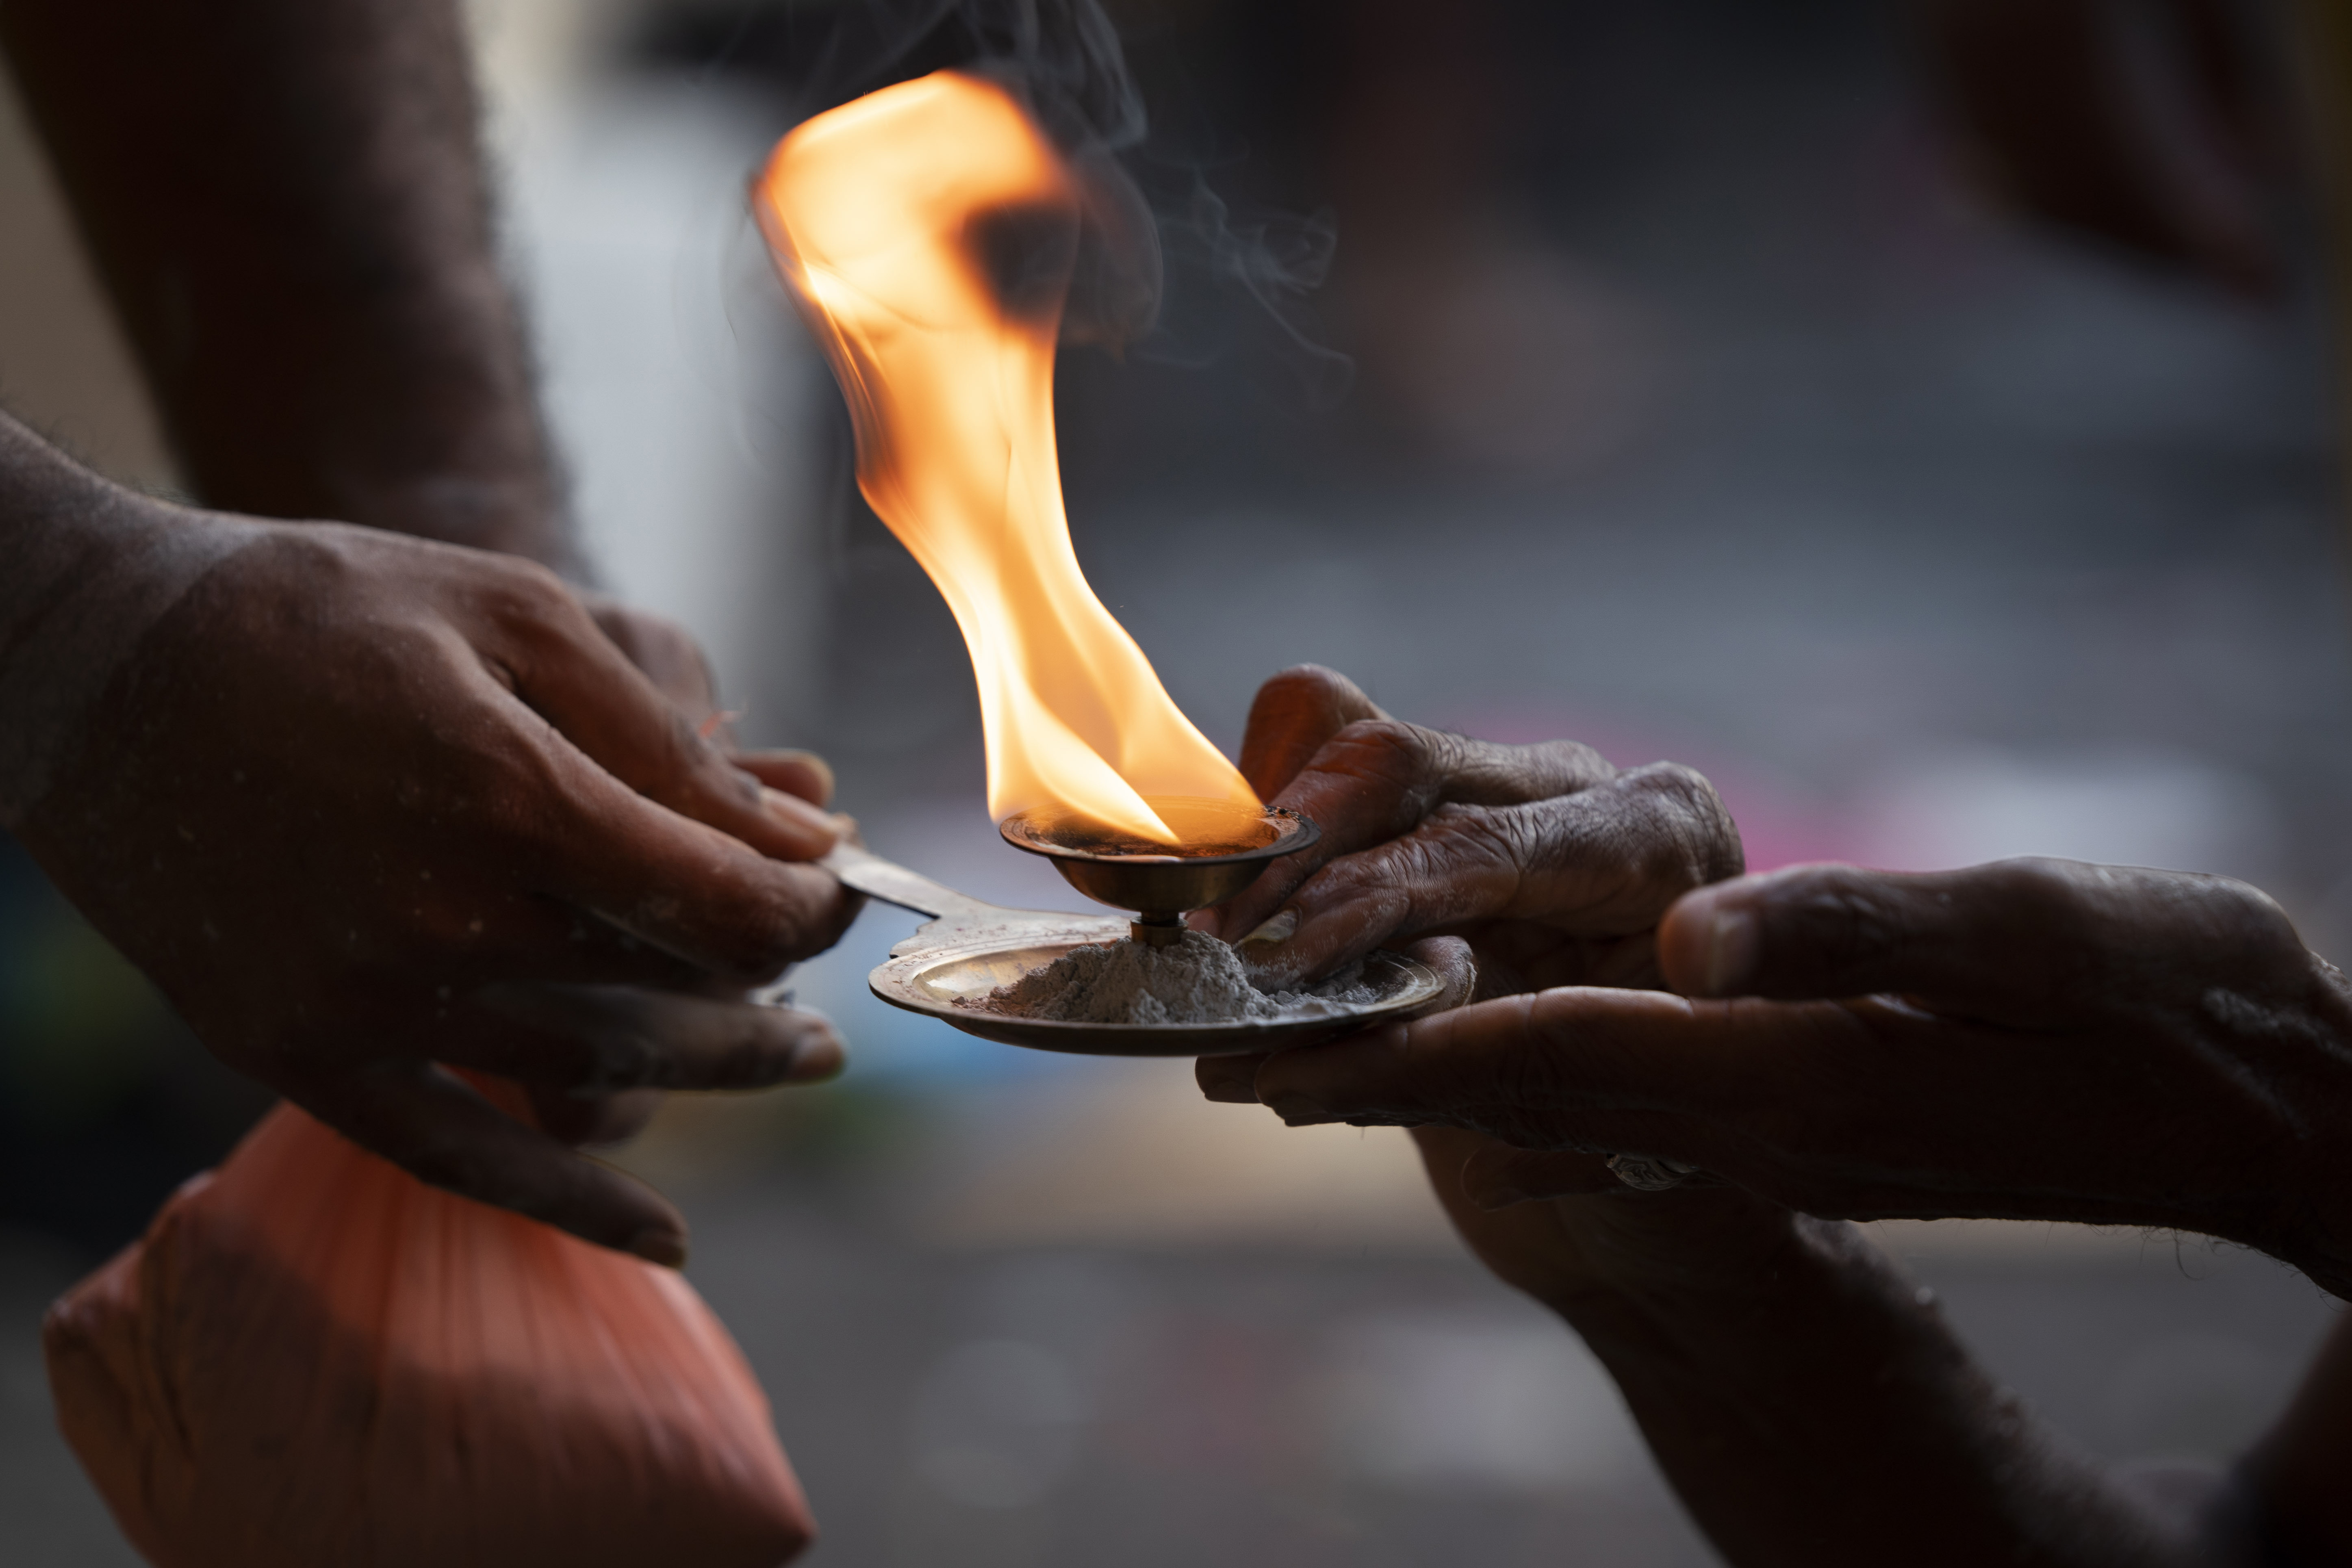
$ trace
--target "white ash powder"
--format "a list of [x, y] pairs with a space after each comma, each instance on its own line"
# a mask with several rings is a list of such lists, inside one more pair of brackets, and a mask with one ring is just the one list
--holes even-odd
[[1337, 1016], [1380, 1000], [1379, 989], [1362, 981], [1360, 962], [1306, 991], [1261, 991], [1232, 946], [1203, 932], [1187, 931], [1177, 943], [1161, 948], [1127, 939], [1081, 946], [976, 1002], [960, 1003], [1003, 1015], [1049, 1021], [1130, 1025], [1197, 1025]]

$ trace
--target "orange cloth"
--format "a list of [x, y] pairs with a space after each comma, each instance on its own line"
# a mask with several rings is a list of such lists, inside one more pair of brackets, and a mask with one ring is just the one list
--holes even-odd
[[[44, 1330], [48, 1370], [62, 1429], [131, 1540], [159, 1568], [768, 1568], [794, 1555], [814, 1533], [801, 1489], [772, 1432], [766, 1398], [723, 1326], [679, 1275], [423, 1184], [282, 1104], [215, 1171], [191, 1180], [163, 1208], [146, 1236], [54, 1305]], [[520, 1097], [484, 1086], [518, 1115]]]

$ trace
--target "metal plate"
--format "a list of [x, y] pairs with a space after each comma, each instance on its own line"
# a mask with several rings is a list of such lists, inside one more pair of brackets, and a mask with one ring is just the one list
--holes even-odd
[[869, 984], [877, 998], [901, 1008], [938, 1018], [964, 1032], [999, 1043], [1066, 1053], [1131, 1057], [1186, 1057], [1266, 1052], [1329, 1038], [1375, 1024], [1402, 1021], [1435, 1004], [1444, 989], [1436, 973], [1409, 958], [1381, 950], [1367, 957], [1365, 976], [1381, 988], [1383, 1000], [1340, 1015], [1288, 1020], [1202, 1025], [1102, 1025], [1009, 1017], [955, 1004], [959, 998], [976, 1000], [1086, 943], [1124, 936], [1124, 923], [1088, 921], [1077, 929], [1025, 931], [1013, 942], [929, 948], [899, 956], [870, 972]]

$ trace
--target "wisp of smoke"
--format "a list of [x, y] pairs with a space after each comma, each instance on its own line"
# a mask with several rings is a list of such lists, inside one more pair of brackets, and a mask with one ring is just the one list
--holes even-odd
[[[1155, 209], [1118, 157], [1142, 142], [1149, 129], [1145, 107], [1130, 76], [1117, 30], [1097, 0], [860, 0], [843, 6], [800, 78], [812, 110], [825, 108], [891, 82], [948, 67], [985, 72], [1018, 90], [1079, 174], [1085, 215], [1063, 330], [1064, 340], [1122, 353], [1150, 333], [1158, 321], [1166, 276], [1163, 246], [1186, 267], [1241, 290], [1273, 321], [1295, 352], [1313, 403], [1335, 401], [1352, 375], [1352, 362], [1313, 337], [1301, 301], [1328, 274], [1337, 233], [1329, 215], [1237, 216], [1196, 171], [1183, 210]], [[1182, 363], [1182, 355], [1161, 352], [1155, 360]]]

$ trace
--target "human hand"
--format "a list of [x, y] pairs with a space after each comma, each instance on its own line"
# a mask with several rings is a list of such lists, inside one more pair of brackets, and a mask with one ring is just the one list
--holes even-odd
[[1255, 885], [1197, 922], [1243, 947], [1254, 965], [1290, 979], [1318, 977], [1380, 946], [1439, 933], [1466, 937], [1478, 962], [1483, 996], [1565, 984], [1652, 984], [1657, 980], [1653, 933], [1658, 918], [1684, 891], [1740, 871], [1738, 832], [1706, 781], [1690, 770], [1664, 763], [1620, 773], [1589, 747], [1567, 742], [1504, 747], [1394, 721], [1342, 676], [1311, 665], [1278, 673], [1257, 693], [1242, 751], [1242, 770], [1264, 799], [1301, 811], [1323, 830], [1316, 847], [1274, 862]]
[[1574, 987], [1497, 1001], [1264, 1060], [1250, 1088], [1288, 1121], [1433, 1123], [1486, 1132], [1503, 1146], [1468, 1161], [1463, 1183], [1482, 1207], [1590, 1188], [1597, 1178], [1574, 1152], [1631, 1151], [1682, 1162], [1785, 1207], [1831, 1218], [2004, 1216], [2177, 1227], [2241, 1241], [2294, 1263], [2336, 1295], [2352, 1295], [2352, 1170], [2334, 1131], [2352, 1106], [2352, 996], [2341, 973], [2305, 950], [2282, 911], [2259, 891], [2222, 878], [2022, 859], [1933, 875], [1806, 867], [1695, 891], [1674, 906], [1657, 937], [1666, 979], [1683, 996]]
[[734, 716], [719, 711], [715, 681], [702, 650], [689, 633], [673, 622], [595, 591], [575, 591], [575, 595], [601, 631], [694, 727], [698, 734], [718, 745], [733, 765], [766, 784], [821, 807], [830, 804], [835, 783], [830, 766], [817, 754], [795, 749], [745, 750], [736, 746], [729, 721]]
[[[1797, 1217], [1780, 1205], [1720, 1183], [1694, 1184], [1664, 1191], [1640, 1191], [1624, 1184], [1601, 1156], [1575, 1152], [1531, 1153], [1462, 1128], [1423, 1124], [1410, 1131], [1439, 1204], [1473, 1254], [1502, 1280], [1585, 1326], [1631, 1311], [1706, 1312], [1751, 1291], [1759, 1269], [1789, 1241]], [[1477, 978], [1465, 944], [1457, 938], [1433, 938], [1413, 943], [1406, 952], [1438, 973], [1444, 991], [1433, 1013], [1462, 1005]], [[1198, 1075], [1213, 1099], [1251, 1100], [1261, 1058], [1212, 1058], [1199, 1062]], [[1546, 1198], [1493, 1207], [1478, 1201], [1496, 1172], [1537, 1178]]]
[[[719, 747], [730, 763], [768, 785], [822, 807], [830, 804], [835, 782], [829, 764], [814, 753], [793, 749], [745, 750], [736, 745], [729, 714], [719, 710], [716, 680], [699, 643], [677, 623], [597, 591], [575, 587], [572, 590], [598, 628], [704, 738]], [[523, 1085], [541, 1129], [573, 1146], [613, 1147], [633, 1139], [646, 1127], [666, 1096], [664, 1089], [643, 1088], [598, 1093], [543, 1085]], [[752, 993], [716, 982], [699, 989], [717, 999], [746, 1001]]]
[[840, 825], [805, 797], [821, 770], [784, 758], [768, 789], [702, 738], [550, 574], [513, 560], [328, 524], [266, 525], [177, 511], [173, 527], [255, 529], [260, 536], [213, 569], [149, 630], [114, 681], [79, 754], [25, 816], [20, 833], [71, 899], [156, 983], [209, 1047], [351, 1137], [429, 1181], [664, 1262], [683, 1257], [683, 1220], [652, 1191], [501, 1114], [434, 1063], [479, 1068], [557, 1095], [639, 1088], [748, 1088], [831, 1073], [840, 1045], [821, 1018], [746, 1004], [739, 994], [835, 940], [856, 903], [814, 860], [833, 847]]
[[[1286, 942], [1246, 943], [1255, 964], [1320, 974], [1379, 945], [1434, 932], [1408, 950], [1449, 980], [1445, 1008], [1469, 999], [1567, 983], [1656, 984], [1654, 923], [1681, 893], [1740, 868], [1738, 833], [1704, 778], [1669, 763], [1620, 773], [1590, 748], [1566, 742], [1519, 748], [1471, 741], [1393, 721], [1342, 676], [1305, 666], [1266, 681], [1252, 708], [1241, 767], [1263, 797], [1304, 812], [1324, 830], [1316, 847], [1276, 862], [1253, 889], [1212, 914], [1222, 935], [1251, 932], [1270, 918], [1291, 927]], [[1631, 1257], [1630, 1237], [1648, 1234], [1665, 1256], [1685, 1256], [1675, 1240], [1696, 1213], [1704, 1230], [1722, 1195], [1631, 1210], [1618, 1195], [1639, 1202], [1595, 1157], [1553, 1155], [1548, 1175], [1559, 1192], [1601, 1194], [1521, 1214], [1489, 1215], [1464, 1199], [1464, 1166], [1517, 1153], [1495, 1144], [1472, 1158], [1475, 1134], [1418, 1131], [1436, 1191], [1474, 1249], [1505, 1279], [1552, 1300], [1586, 1274], [1577, 1237], [1616, 1235], [1620, 1244], [1594, 1242], [1602, 1256]], [[1255, 1103], [1276, 1057], [1202, 1058], [1195, 1076], [1210, 1100]]]
[[[1440, 1205], [1474, 1256], [1501, 1280], [1583, 1325], [1622, 1313], [1704, 1313], [1736, 1304], [1790, 1239], [1800, 1217], [1778, 1204], [1727, 1184], [1696, 1183], [1656, 1192], [1625, 1187], [1599, 1155], [1570, 1152], [1532, 1154], [1462, 1128], [1429, 1124], [1410, 1130]], [[1482, 1198], [1496, 1172], [1534, 1174], [1547, 1195], [1493, 1207]]]

